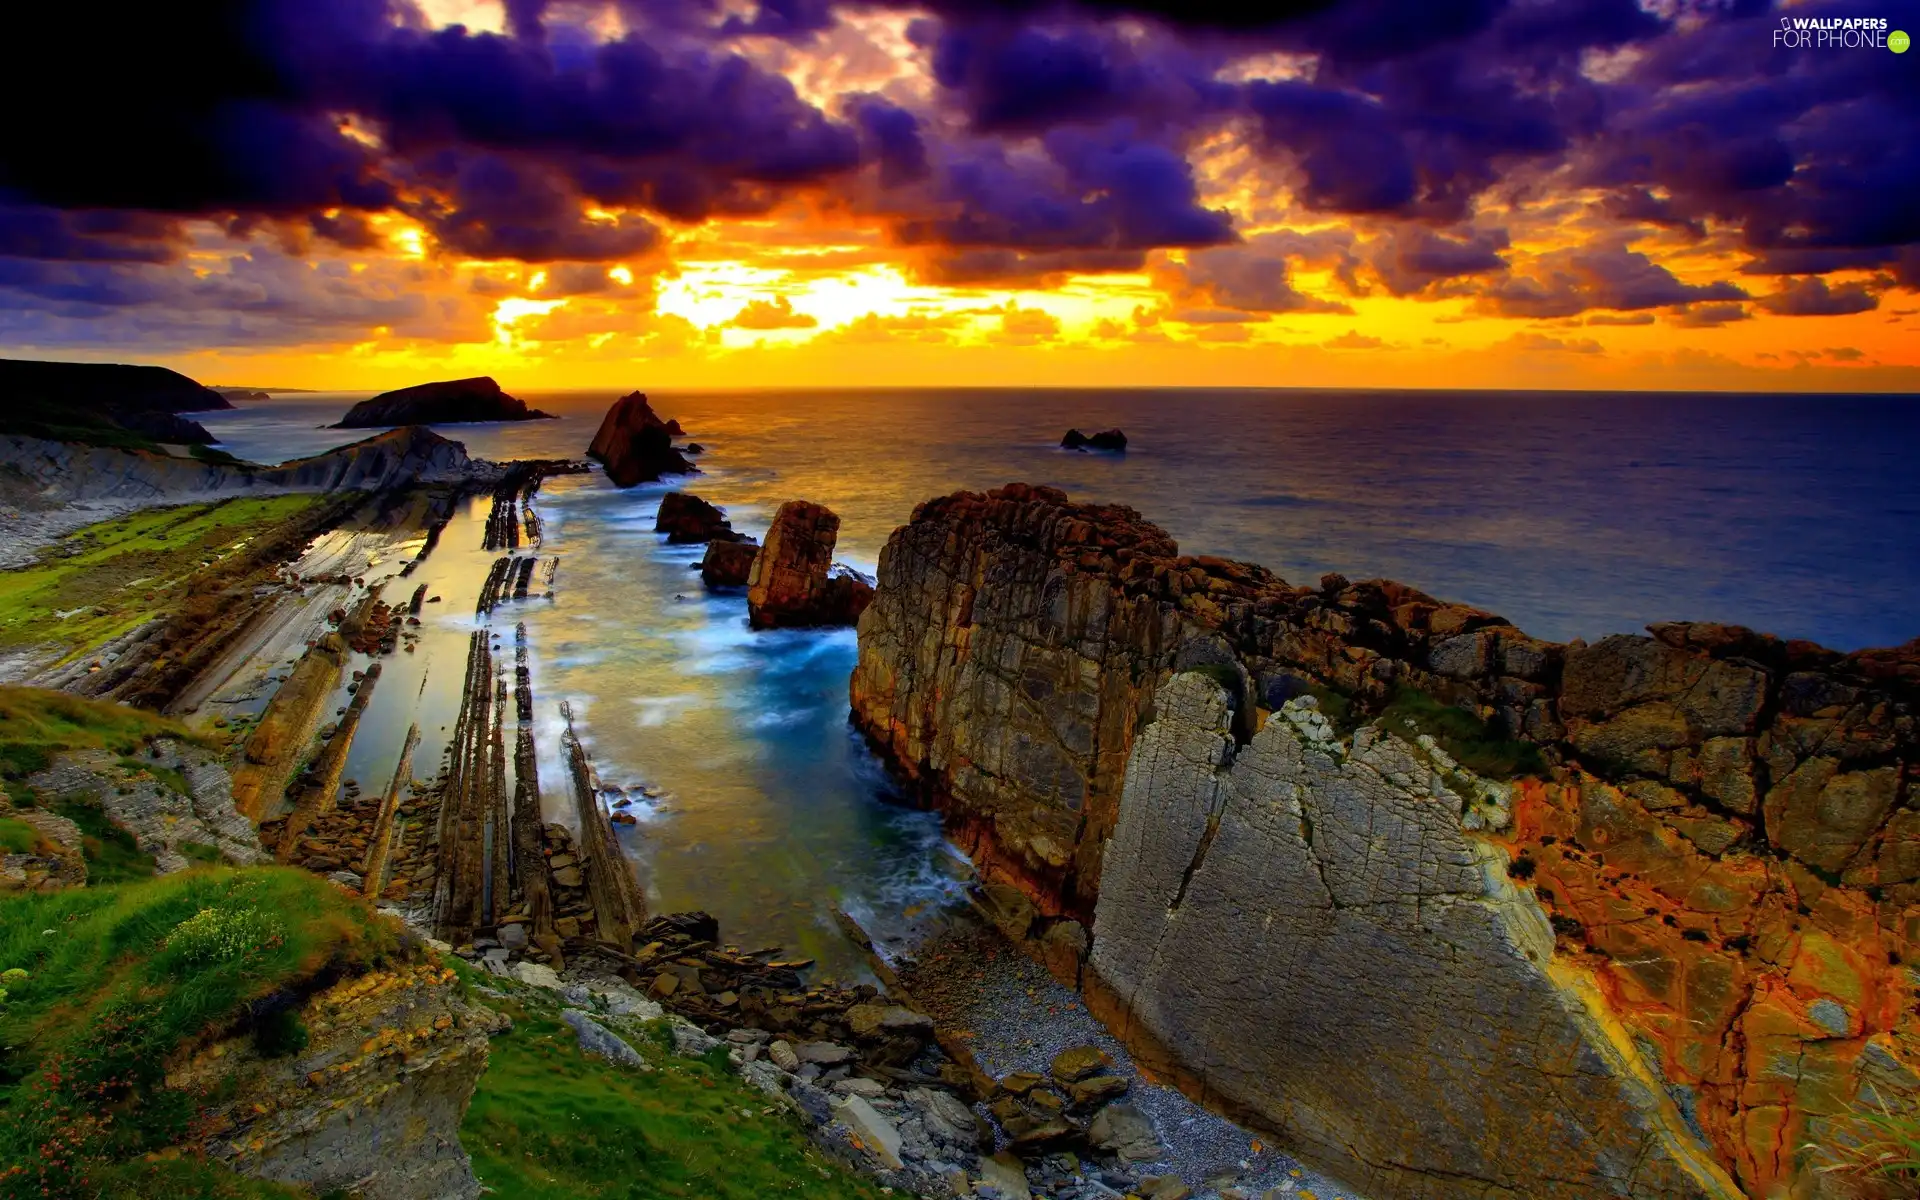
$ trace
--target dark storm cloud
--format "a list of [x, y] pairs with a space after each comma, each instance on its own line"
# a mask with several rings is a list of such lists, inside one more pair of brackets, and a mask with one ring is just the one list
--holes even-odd
[[1759, 298], [1757, 304], [1778, 316], [1821, 316], [1844, 315], [1872, 310], [1878, 307], [1879, 299], [1862, 284], [1856, 283], [1830, 287], [1825, 279], [1815, 276], [1796, 280], [1779, 292]]
[[1628, 312], [1706, 301], [1734, 301], [1748, 299], [1746, 291], [1725, 280], [1701, 285], [1686, 284], [1644, 254], [1618, 245], [1556, 251], [1540, 256], [1534, 269], [1498, 280], [1480, 291], [1479, 308], [1498, 315], [1534, 318], [1567, 318], [1594, 308]]
[[1505, 271], [1508, 265], [1501, 253], [1510, 246], [1506, 230], [1470, 231], [1457, 235], [1442, 233], [1423, 226], [1409, 225], [1397, 228], [1369, 245], [1368, 261], [1394, 296], [1409, 296], [1450, 280]]
[[69, 261], [160, 263], [171, 261], [177, 256], [183, 236], [178, 220], [149, 214], [104, 210], [65, 211], [47, 206], [9, 203], [0, 195], [0, 257]]

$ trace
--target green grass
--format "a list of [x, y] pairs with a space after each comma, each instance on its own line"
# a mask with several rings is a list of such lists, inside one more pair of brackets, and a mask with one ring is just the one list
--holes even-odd
[[148, 775], [168, 789], [181, 796], [191, 796], [191, 788], [184, 774], [176, 769], [131, 756], [122, 756], [118, 764], [133, 775]]
[[71, 655], [100, 644], [174, 609], [188, 595], [187, 581], [206, 566], [242, 548], [250, 539], [284, 524], [324, 500], [320, 497], [296, 495], [234, 499], [141, 511], [85, 527], [48, 550], [33, 567], [0, 573], [0, 646], [59, 644]]
[[1535, 744], [1506, 737], [1497, 727], [1460, 708], [1446, 704], [1418, 690], [1401, 687], [1379, 717], [1380, 724], [1410, 737], [1423, 733], [1433, 736], [1440, 746], [1463, 767], [1485, 778], [1503, 780], [1545, 773], [1546, 763]]
[[123, 757], [123, 765], [153, 772], [157, 778], [178, 779], [179, 790], [186, 795], [185, 778], [134, 757], [154, 738], [165, 737], [204, 743], [205, 739], [189, 731], [185, 726], [146, 711], [42, 689], [0, 685], [0, 784], [15, 805], [30, 806], [39, 802], [23, 781], [48, 767], [57, 753], [75, 750], [104, 750]]
[[41, 841], [41, 836], [35, 827], [17, 819], [0, 817], [0, 853], [13, 854], [33, 854]]
[[245, 465], [243, 460], [229, 452], [210, 446], [196, 443], [189, 446], [189, 452], [193, 458], [210, 463], [221, 465]]
[[656, 1070], [638, 1072], [581, 1055], [573, 1032], [546, 1003], [487, 1001], [514, 1018], [512, 1032], [493, 1038], [489, 1068], [479, 1084], [460, 1135], [480, 1179], [494, 1194], [516, 1200], [692, 1200], [767, 1200], [779, 1196], [817, 1200], [881, 1200], [879, 1186], [830, 1161], [809, 1143], [794, 1116], [732, 1075], [720, 1050], [707, 1060], [674, 1059], [651, 1043], [639, 1045]]
[[[0, 1200], [39, 1196], [80, 1197], [130, 1194], [108, 1184], [145, 1155], [183, 1141], [205, 1097], [165, 1086], [166, 1063], [187, 1043], [238, 1026], [249, 1002], [304, 987], [329, 969], [350, 971], [380, 965], [402, 947], [398, 926], [322, 879], [291, 868], [206, 868], [138, 883], [0, 898], [0, 971], [21, 968], [29, 977], [12, 985], [0, 1019], [0, 1165]], [[177, 930], [191, 919], [195, 932], [239, 930], [239, 936], [190, 938]], [[238, 1196], [278, 1194], [240, 1190]]]
[[69, 405], [14, 396], [0, 410], [0, 434], [124, 449], [159, 452], [159, 446], [147, 437], [122, 426], [104, 414]]
[[223, 854], [217, 846], [204, 843], [183, 841], [177, 844], [177, 849], [186, 859], [198, 865], [219, 865], [223, 860]]

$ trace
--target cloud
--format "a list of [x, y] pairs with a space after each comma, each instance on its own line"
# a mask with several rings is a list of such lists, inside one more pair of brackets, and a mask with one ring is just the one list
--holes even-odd
[[1511, 244], [1505, 229], [1469, 230], [1454, 236], [1416, 225], [1402, 225], [1368, 243], [1367, 260], [1394, 296], [1411, 296], [1427, 290], [1435, 284], [1466, 277], [1501, 273], [1509, 268], [1501, 253]]
[[1591, 326], [1643, 326], [1655, 324], [1657, 318], [1650, 312], [1623, 314], [1599, 312], [1587, 315], [1584, 319], [1584, 324]]
[[1060, 320], [1049, 312], [1038, 308], [1023, 308], [1010, 300], [1000, 312], [1001, 331], [1008, 339], [1021, 340], [1050, 340], [1058, 337], [1062, 327]]
[[1758, 299], [1756, 303], [1770, 312], [1783, 316], [1821, 316], [1844, 315], [1872, 310], [1878, 306], [1879, 298], [1868, 290], [1864, 284], [1853, 283], [1830, 288], [1824, 278], [1813, 276], [1792, 281], [1780, 291]]
[[1338, 336], [1321, 343], [1323, 347], [1334, 350], [1361, 350], [1378, 349], [1385, 345], [1383, 340], [1373, 336], [1361, 334], [1352, 329]]
[[735, 328], [760, 331], [788, 330], [813, 328], [819, 325], [818, 319], [812, 315], [795, 311], [788, 296], [778, 296], [771, 300], [751, 300], [726, 324]]
[[1336, 273], [1352, 280], [1351, 234], [1338, 233], [1329, 238], [1283, 232], [1265, 235], [1245, 245], [1204, 250], [1189, 254], [1184, 263], [1167, 263], [1156, 274], [1156, 281], [1177, 299], [1192, 306], [1231, 309], [1264, 314], [1299, 313], [1352, 314], [1351, 305], [1302, 292], [1291, 282], [1291, 258], [1334, 264]]
[[1474, 308], [1495, 315], [1540, 318], [1570, 317], [1596, 308], [1628, 312], [1703, 301], [1745, 300], [1748, 293], [1728, 281], [1699, 285], [1686, 284], [1643, 253], [1618, 245], [1555, 250], [1539, 256], [1526, 271], [1487, 285], [1480, 293]]
[[1557, 339], [1540, 334], [1523, 332], [1515, 335], [1495, 345], [1528, 353], [1566, 353], [1599, 355], [1605, 351], [1599, 342], [1589, 339]]
[[1683, 328], [1714, 328], [1730, 323], [1750, 319], [1751, 314], [1747, 308], [1738, 303], [1701, 303], [1682, 306], [1675, 311], [1672, 323]]

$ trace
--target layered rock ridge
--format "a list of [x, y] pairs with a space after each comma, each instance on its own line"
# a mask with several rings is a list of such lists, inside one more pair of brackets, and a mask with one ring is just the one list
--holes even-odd
[[[1390, 580], [1295, 587], [1253, 564], [1180, 555], [1173, 540], [1129, 508], [1072, 504], [1056, 490], [1019, 484], [924, 502], [881, 553], [877, 595], [861, 619], [852, 718], [921, 800], [942, 810], [1009, 931], [1033, 939], [1055, 972], [1107, 993], [1130, 1040], [1163, 1041], [1192, 1084], [1313, 1145], [1346, 1139], [1368, 1171], [1440, 1161], [1449, 1143], [1438, 1133], [1395, 1158], [1339, 1129], [1338, 1113], [1366, 1104], [1275, 1090], [1192, 1039], [1239, 1019], [1248, 997], [1336, 948], [1418, 976], [1424, 951], [1343, 917], [1312, 937], [1313, 957], [1276, 957], [1264, 982], [1166, 1000], [1104, 944], [1109, 906], [1142, 886], [1142, 849], [1116, 839], [1137, 738], [1163, 714], [1167, 680], [1194, 669], [1223, 687], [1231, 745], [1248, 748], [1288, 702], [1309, 694], [1346, 730], [1380, 714], [1408, 737], [1407, 711], [1483, 732], [1491, 763], [1518, 777], [1499, 806], [1465, 805], [1445, 839], [1493, 849], [1550, 921], [1552, 954], [1534, 966], [1656, 1079], [1737, 1186], [1751, 1194], [1813, 1178], [1810, 1151], [1855, 1100], [1920, 1092], [1911, 964], [1920, 935], [1920, 644], [1846, 655], [1733, 627], [1677, 623], [1589, 644], [1542, 642], [1483, 610], [1446, 603]], [[1403, 1083], [1382, 1054], [1464, 1054], [1476, 1081], [1552, 1061], [1525, 1039], [1431, 1042], [1418, 1025], [1389, 1046], [1336, 1020], [1314, 1031], [1354, 1064], [1344, 1079]], [[1518, 938], [1493, 926], [1450, 967], [1509, 1003], [1539, 1005], [1499, 940]], [[1428, 843], [1380, 838], [1366, 845], [1368, 872], [1411, 881], [1395, 902], [1435, 919], [1461, 902], [1429, 898], [1415, 870]], [[1566, 1175], [1599, 1197], [1622, 1176], [1595, 1151]], [[1476, 1196], [1526, 1175], [1490, 1150]], [[1237, 1055], [1302, 1035], [1244, 1022]], [[1359, 786], [1318, 770], [1288, 780], [1296, 792]], [[1234, 938], [1186, 925], [1169, 946]], [[1653, 1105], [1622, 1129], [1661, 1130]], [[1292, 873], [1259, 871], [1269, 890], [1298, 884]], [[1450, 1102], [1439, 1065], [1425, 1101]], [[1525, 1141], [1512, 1126], [1491, 1146]]]
[[1487, 1196], [1735, 1199], [1740, 1194], [1609, 1015], [1594, 988], [1556, 958], [1548, 913], [1506, 875], [1506, 854], [1462, 829], [1462, 808], [1487, 793], [1430, 751], [1365, 726], [1348, 742], [1337, 738], [1310, 698], [1293, 700], [1245, 746], [1235, 745], [1225, 689], [1192, 671], [1168, 682], [1131, 758], [1103, 874], [1087, 988], [1094, 1009], [1127, 1041], [1151, 1048], [1149, 1062], [1228, 1110], [1250, 1114], [1366, 1194], [1406, 1200]]

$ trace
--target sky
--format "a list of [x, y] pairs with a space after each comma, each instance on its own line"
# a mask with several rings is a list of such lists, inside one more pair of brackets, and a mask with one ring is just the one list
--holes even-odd
[[0, 162], [0, 355], [165, 363], [212, 384], [370, 390], [484, 372], [511, 388], [980, 385], [1618, 388], [1920, 392], [1920, 51], [1893, 53], [1893, 30], [1920, 32], [1920, 0], [1784, 4], [1739, 0], [1320, 0], [1036, 3], [1029, 0], [225, 0], [100, 7], [33, 0], [9, 11]]

